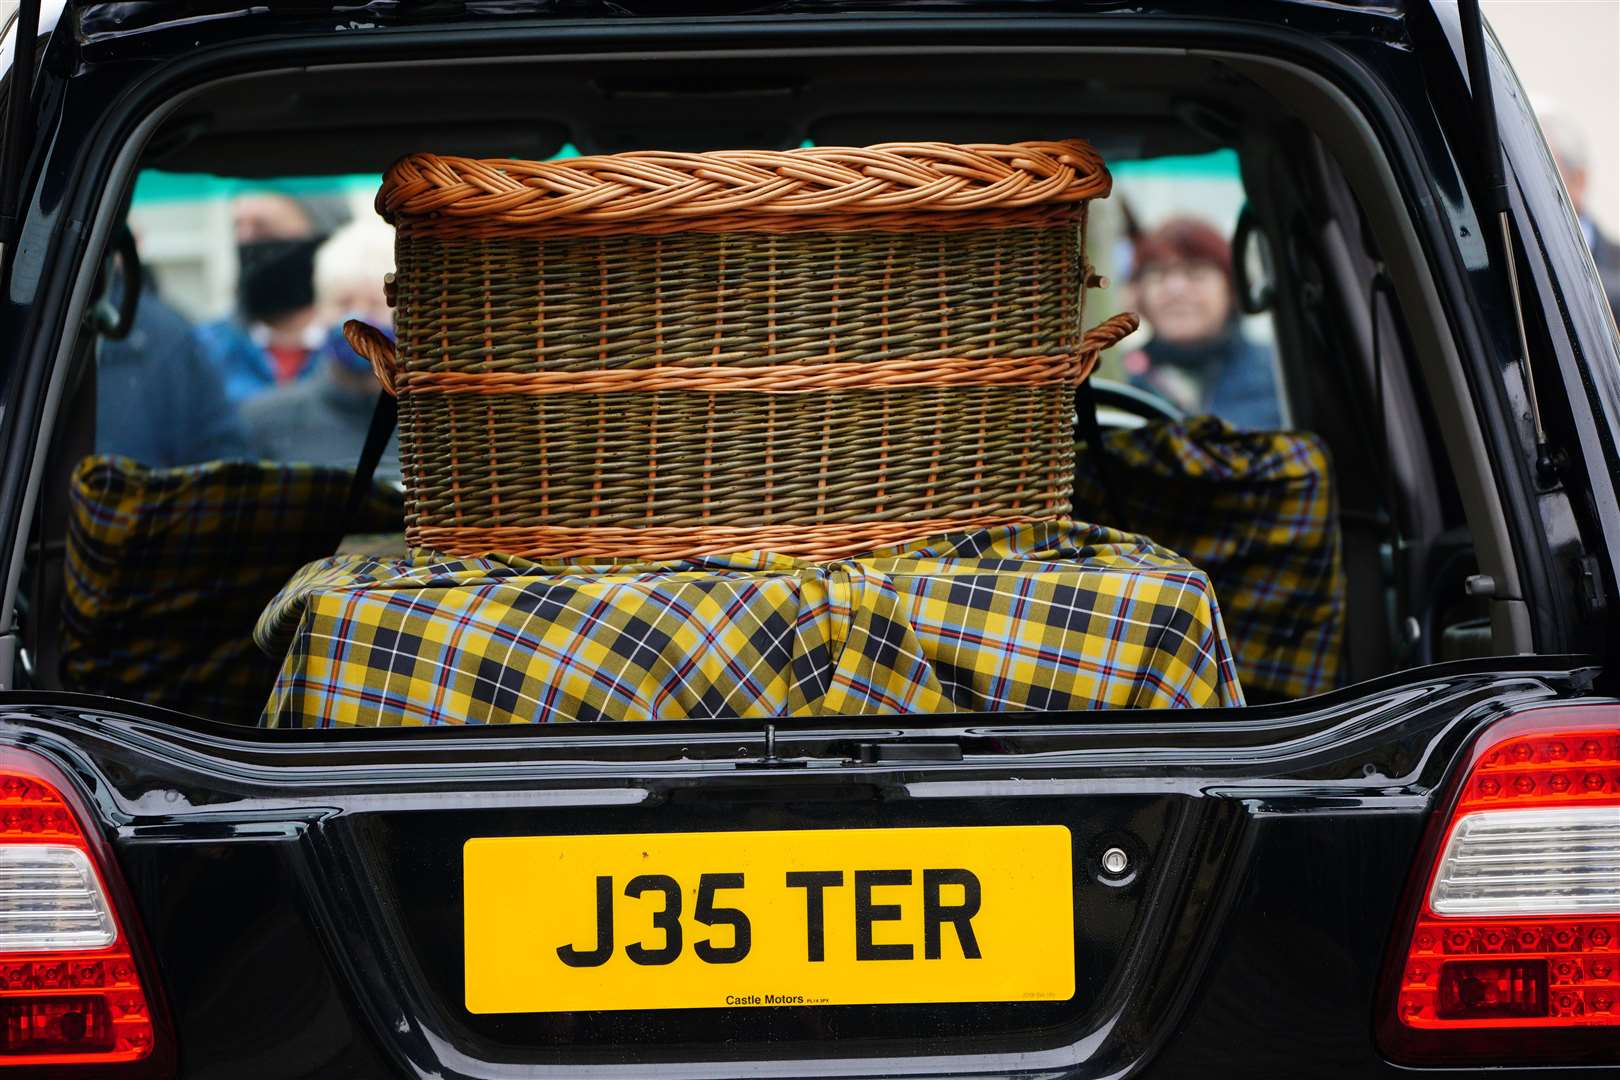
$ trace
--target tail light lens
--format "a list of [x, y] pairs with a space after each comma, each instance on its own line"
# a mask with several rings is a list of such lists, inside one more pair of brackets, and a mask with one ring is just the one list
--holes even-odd
[[1548, 709], [1503, 720], [1484, 732], [1427, 845], [1421, 891], [1415, 896], [1404, 950], [1392, 957], [1380, 1040], [1393, 1058], [1414, 1063], [1500, 1064], [1582, 1060], [1620, 1045], [1620, 706]]
[[160, 1072], [157, 1018], [129, 930], [135, 925], [120, 913], [121, 884], [99, 835], [87, 827], [91, 819], [68, 779], [48, 761], [26, 751], [0, 748], [0, 1076], [25, 1068], [37, 1074], [72, 1075], [87, 1065], [95, 1075], [148, 1076]]

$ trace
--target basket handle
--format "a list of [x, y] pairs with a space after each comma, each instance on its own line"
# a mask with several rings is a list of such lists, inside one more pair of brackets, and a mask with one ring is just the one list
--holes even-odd
[[1135, 312], [1122, 312], [1105, 320], [1085, 333], [1081, 339], [1079, 351], [1081, 355], [1095, 355], [1119, 342], [1139, 328], [1141, 319]]
[[343, 327], [345, 337], [354, 350], [371, 364], [373, 372], [384, 390], [390, 395], [397, 396], [395, 377], [397, 370], [396, 346], [382, 331], [360, 320], [348, 320]]

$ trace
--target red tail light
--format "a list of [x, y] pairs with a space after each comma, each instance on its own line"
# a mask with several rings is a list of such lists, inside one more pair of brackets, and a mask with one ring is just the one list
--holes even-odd
[[1501, 721], [1482, 733], [1444, 817], [1426, 844], [1421, 891], [1415, 895], [1403, 949], [1392, 957], [1380, 1026], [1381, 1041], [1394, 1059], [1411, 1062], [1484, 1065], [1584, 1060], [1620, 1047], [1620, 706], [1590, 706], [1539, 711]]
[[143, 981], [126, 911], [119, 912], [123, 890], [99, 835], [86, 826], [92, 820], [68, 779], [46, 759], [21, 750], [0, 748], [0, 1075], [24, 1066], [37, 1074], [73, 1075], [73, 1066], [96, 1066], [95, 1075], [148, 1076], [161, 1071], [154, 999]]

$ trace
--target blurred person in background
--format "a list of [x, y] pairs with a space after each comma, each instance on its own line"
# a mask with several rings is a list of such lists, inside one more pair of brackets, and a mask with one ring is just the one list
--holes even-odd
[[[348, 318], [364, 321], [392, 335], [392, 312], [385, 298], [383, 278], [393, 270], [394, 230], [378, 219], [367, 218], [347, 224], [333, 233], [314, 255], [314, 326], [319, 327], [319, 344], [311, 356], [309, 376], [276, 388], [243, 404], [242, 413], [250, 442], [261, 457], [351, 468], [358, 462], [380, 389], [370, 364], [350, 347], [341, 329]], [[378, 477], [396, 478], [400, 472], [396, 437], [392, 438], [375, 471]]]
[[1244, 338], [1236, 299], [1229, 242], [1214, 226], [1190, 216], [1178, 216], [1139, 236], [1134, 248], [1131, 273], [1133, 304], [1150, 328], [1151, 338], [1146, 345], [1122, 358], [1129, 383], [1159, 395], [1189, 414], [1213, 414], [1242, 429], [1277, 429], [1283, 420], [1270, 349]]
[[[247, 437], [233, 406], [227, 399], [221, 377], [204, 355], [189, 322], [161, 298], [148, 273], [144, 280], [129, 333], [122, 339], [99, 338], [97, 346], [96, 419], [96, 453], [126, 456], [155, 469], [248, 457]], [[117, 309], [127, 283], [122, 259], [109, 260], [106, 303]]]
[[322, 327], [316, 323], [312, 269], [315, 252], [329, 233], [348, 219], [347, 207], [338, 200], [303, 198], [269, 189], [238, 195], [231, 208], [238, 263], [236, 311], [229, 317], [198, 327], [198, 336], [206, 355], [220, 373], [230, 400], [239, 403], [260, 392], [304, 378], [314, 370], [312, 359], [321, 342]]
[[1555, 102], [1537, 102], [1538, 120], [1552, 152], [1614, 313], [1620, 319], [1620, 244], [1603, 233], [1589, 213], [1587, 201], [1590, 159], [1587, 141], [1577, 122]]

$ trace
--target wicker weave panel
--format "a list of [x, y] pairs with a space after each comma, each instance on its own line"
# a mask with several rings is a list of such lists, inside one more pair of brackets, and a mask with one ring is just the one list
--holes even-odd
[[401, 227], [397, 244], [397, 325], [403, 371], [572, 371], [706, 365], [735, 367], [806, 362], [949, 358], [986, 359], [1074, 354], [1082, 326], [1078, 221], [1050, 227], [920, 233], [687, 233], [664, 236], [446, 239]]
[[1073, 439], [1049, 440], [1054, 425], [1070, 423], [1071, 395], [1065, 386], [1026, 389], [924, 389], [808, 395], [651, 393], [478, 397], [448, 394], [403, 396], [401, 458], [410, 462], [407, 526], [453, 523], [465, 527], [542, 524], [560, 526], [770, 525], [792, 523], [1053, 517], [1067, 514]]

